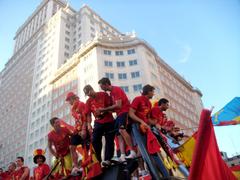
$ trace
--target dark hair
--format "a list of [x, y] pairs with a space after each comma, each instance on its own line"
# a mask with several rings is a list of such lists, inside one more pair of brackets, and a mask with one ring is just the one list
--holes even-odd
[[146, 95], [150, 92], [156, 89], [152, 86], [148, 84], [146, 85], [142, 88], [142, 95]]
[[86, 85], [83, 89], [83, 90], [85, 94], [88, 94], [90, 90], [93, 90], [92, 86], [88, 84], [89, 85]]
[[167, 99], [163, 98], [161, 98], [158, 102], [158, 106], [162, 105], [160, 104], [165, 104], [169, 102]]
[[20, 156], [16, 158], [19, 159], [23, 162], [24, 162], [24, 158]]
[[101, 78], [98, 82], [98, 84], [107, 85], [111, 85], [111, 81], [108, 79], [110, 78], [105, 77]]
[[50, 119], [50, 123], [52, 127], [53, 126], [55, 122], [58, 118], [56, 117], [54, 117]]

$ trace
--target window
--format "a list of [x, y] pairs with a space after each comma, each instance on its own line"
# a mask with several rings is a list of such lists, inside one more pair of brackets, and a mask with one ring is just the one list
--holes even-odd
[[118, 79], [127, 79], [127, 74], [125, 73], [119, 73], [118, 75]]
[[65, 34], [70, 35], [70, 32], [69, 31], [65, 31]]
[[115, 55], [118, 56], [119, 56], [123, 55], [123, 51], [115, 51]]
[[105, 73], [105, 76], [110, 79], [114, 79], [114, 73]]
[[66, 42], [70, 42], [70, 39], [66, 37], [65, 40]]
[[137, 59], [133, 59], [135, 60], [130, 60], [129, 63], [130, 66], [137, 65]]
[[112, 67], [113, 65], [114, 64], [110, 61], [104, 61], [105, 66], [107, 66]]
[[109, 50], [104, 50], [104, 54], [107, 55], [111, 55], [111, 51]]
[[121, 86], [121, 89], [125, 91], [126, 93], [129, 92], [129, 87], [127, 86]]
[[68, 25], [67, 23], [66, 26], [69, 30], [70, 26], [69, 23]]
[[64, 55], [64, 56], [68, 58], [69, 57], [69, 53], [65, 52]]
[[140, 72], [138, 71], [136, 72], [131, 72], [131, 77], [134, 78], [140, 77]]
[[67, 45], [65, 45], [65, 49], [69, 50], [69, 46]]
[[126, 51], [128, 52], [126, 53], [131, 54], [135, 54], [135, 49], [131, 49]]
[[123, 61], [118, 61], [117, 63], [117, 67], [125, 67], [125, 62]]
[[142, 89], [142, 84], [135, 84], [137, 85], [133, 85], [133, 89], [136, 93], [136, 91], [141, 91]]
[[92, 27], [90, 27], [91, 31], [95, 32], [94, 31], [96, 30]]

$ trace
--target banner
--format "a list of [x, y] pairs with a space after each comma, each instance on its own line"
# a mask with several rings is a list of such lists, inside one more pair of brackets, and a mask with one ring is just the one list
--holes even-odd
[[225, 106], [219, 111], [215, 113], [212, 117], [212, 121], [213, 125], [219, 125], [217, 126], [226, 125], [231, 125], [240, 124], [240, 97], [236, 97], [232, 100]]

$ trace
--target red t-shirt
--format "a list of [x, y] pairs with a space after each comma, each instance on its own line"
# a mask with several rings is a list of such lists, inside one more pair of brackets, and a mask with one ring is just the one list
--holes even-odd
[[130, 107], [130, 103], [125, 93], [121, 88], [116, 86], [112, 86], [112, 91], [110, 93], [111, 98], [112, 96], [113, 103], [116, 103], [116, 101], [121, 100], [122, 102], [122, 107], [119, 109], [115, 109], [116, 112], [118, 116], [123, 113], [128, 112]]
[[84, 114], [85, 112], [85, 104], [82, 102], [78, 100], [76, 101], [75, 101], [71, 109], [71, 113], [75, 120], [75, 127], [77, 131], [80, 131], [82, 127], [82, 123], [85, 121], [86, 121]]
[[167, 121], [167, 120], [164, 113], [162, 112], [158, 106], [156, 106], [152, 108], [150, 112], [150, 117], [157, 120], [157, 122], [155, 122], [161, 126], [163, 126]]
[[150, 101], [149, 100], [146, 96], [142, 95], [142, 96], [135, 97], [133, 100], [131, 104], [131, 108], [132, 108], [137, 111], [135, 112], [136, 116], [143, 120], [143, 121], [147, 123], [148, 121], [149, 113], [151, 109], [151, 105], [152, 106]]
[[[23, 174], [25, 169], [29, 167], [22, 166], [24, 167], [17, 168], [14, 172], [13, 174], [14, 180], [19, 180]], [[29, 173], [28, 176], [24, 179], [27, 180], [29, 179]]]
[[[48, 140], [52, 142], [55, 147], [56, 151], [58, 155], [63, 156], [67, 155], [69, 153], [70, 137], [72, 134], [73, 136], [73, 131], [70, 131], [69, 128], [64, 125], [65, 124], [67, 123], [61, 123], [61, 131], [62, 132], [58, 133], [54, 130], [51, 131], [48, 135]], [[69, 124], [68, 126], [70, 126]]]
[[89, 97], [89, 98], [86, 103], [86, 114], [88, 114], [93, 113], [93, 114], [95, 118], [95, 122], [102, 123], [104, 123], [113, 122], [113, 118], [112, 113], [108, 112], [101, 114], [103, 115], [97, 116], [96, 114], [96, 110], [100, 108], [105, 108], [112, 105], [112, 102], [110, 96], [105, 92], [96, 92], [96, 96], [95, 98]]
[[0, 176], [0, 180], [12, 180], [13, 178], [13, 172], [11, 173], [8, 171], [1, 173]]
[[43, 164], [39, 166], [35, 168], [34, 169], [34, 173], [33, 171], [34, 175], [34, 180], [41, 180], [49, 174], [50, 170], [49, 166], [47, 164]]

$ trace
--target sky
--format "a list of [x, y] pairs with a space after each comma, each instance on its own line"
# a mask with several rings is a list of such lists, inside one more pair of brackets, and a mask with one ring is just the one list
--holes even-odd
[[[69, 0], [70, 5], [76, 10], [79, 10], [82, 4], [87, 4], [104, 19], [121, 32], [130, 32], [135, 31], [138, 37], [147, 41], [156, 50], [160, 57], [195, 87], [201, 90], [203, 95], [202, 100], [205, 108], [215, 107], [213, 112], [218, 111], [234, 97], [239, 96], [240, 88], [240, 11], [240, 0], [212, 0], [208, 1], [174, 0], [167, 1], [163, 0], [153, 0], [149, 1], [137, 0], [123, 0], [119, 1], [107, 0]], [[0, 16], [2, 24], [0, 28], [0, 72], [4, 67], [4, 65], [11, 56], [13, 51], [14, 43], [13, 39], [16, 31], [32, 13], [36, 7], [40, 4], [41, 0], [23, 0], [19, 1], [9, 0], [0, 0]], [[237, 143], [237, 137], [240, 137], [240, 125], [215, 128], [220, 149], [228, 152], [229, 157], [240, 152], [240, 143]]]

